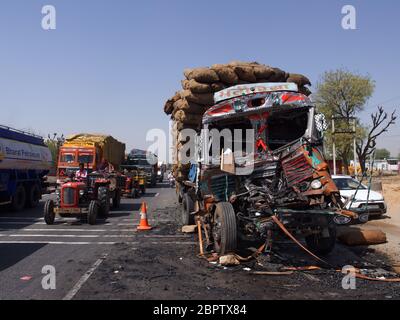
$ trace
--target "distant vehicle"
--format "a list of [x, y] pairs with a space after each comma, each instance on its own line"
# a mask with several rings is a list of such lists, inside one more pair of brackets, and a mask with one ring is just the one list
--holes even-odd
[[387, 159], [388, 169], [388, 171], [400, 171], [400, 160], [396, 159]]
[[161, 161], [159, 161], [158, 164], [157, 178], [158, 182], [162, 183], [164, 179], [164, 176], [166, 172], [166, 167], [167, 167], [165, 163]]
[[133, 149], [128, 155], [125, 162], [123, 164], [124, 168], [130, 167], [134, 167], [139, 170], [143, 170], [146, 175], [146, 184], [151, 187], [155, 187], [157, 183], [158, 161], [157, 156], [151, 153], [145, 152], [147, 151], [137, 149]]
[[26, 207], [32, 208], [37, 206], [41, 198], [42, 194], [47, 192], [48, 185], [46, 181], [46, 177], [52, 165], [52, 156], [42, 137], [8, 127], [0, 126], [0, 205], [9, 205], [13, 211], [19, 211]]
[[[364, 223], [367, 222], [370, 216], [379, 216], [385, 214], [387, 211], [387, 207], [383, 196], [381, 193], [371, 190], [370, 189], [368, 198], [368, 187], [362, 184], [360, 185], [359, 181], [355, 179], [350, 176], [344, 175], [336, 175], [332, 176], [333, 180], [340, 191], [340, 195], [344, 198], [344, 203], [348, 198], [349, 200], [346, 205], [346, 209], [359, 213], [359, 221]], [[356, 194], [355, 198], [352, 203], [350, 199], [354, 197], [355, 193]], [[357, 187], [358, 188], [357, 195], [356, 193]]]

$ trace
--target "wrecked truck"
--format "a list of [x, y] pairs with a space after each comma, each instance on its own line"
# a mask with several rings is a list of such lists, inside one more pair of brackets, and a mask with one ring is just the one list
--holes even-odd
[[[298, 92], [297, 85], [292, 83], [263, 83], [257, 84], [235, 86], [216, 93], [214, 98], [216, 104], [207, 110], [203, 116], [201, 133], [198, 132], [195, 141], [195, 161], [191, 160], [189, 178], [181, 183], [182, 213], [183, 223], [197, 223], [203, 232], [207, 249], [221, 255], [235, 251], [240, 241], [262, 241], [269, 246], [273, 240], [281, 232], [276, 222], [276, 217], [290, 233], [303, 236], [308, 248], [316, 254], [326, 255], [333, 250], [336, 240], [336, 224], [347, 224], [354, 214], [342, 209], [343, 205], [339, 191], [331, 177], [328, 165], [323, 154], [323, 133], [326, 128], [325, 117], [317, 112], [310, 98]], [[224, 132], [216, 138], [211, 132]], [[242, 132], [242, 140], [238, 138], [237, 131]], [[245, 147], [250, 142], [251, 148]]]

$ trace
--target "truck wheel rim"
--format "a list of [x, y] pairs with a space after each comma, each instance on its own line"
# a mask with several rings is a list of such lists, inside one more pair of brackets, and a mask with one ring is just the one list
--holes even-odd
[[217, 246], [217, 248], [220, 248], [222, 236], [221, 234], [222, 232], [222, 224], [220, 220], [219, 215], [216, 215], [215, 220], [213, 226], [213, 238], [214, 242]]

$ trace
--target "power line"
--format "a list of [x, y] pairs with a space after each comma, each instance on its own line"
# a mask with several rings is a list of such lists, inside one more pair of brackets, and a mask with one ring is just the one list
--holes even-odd
[[[374, 104], [376, 105], [368, 104], [365, 108], [365, 110], [367, 110], [373, 107], [374, 107], [385, 104], [386, 103], [398, 100], [400, 100], [400, 96], [396, 96], [394, 97], [379, 103]], [[396, 107], [392, 107], [391, 109], [392, 109]]]

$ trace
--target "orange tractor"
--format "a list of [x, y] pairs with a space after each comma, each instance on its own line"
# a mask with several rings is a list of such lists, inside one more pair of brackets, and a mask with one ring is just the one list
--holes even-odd
[[[45, 205], [44, 210], [44, 216], [47, 224], [53, 224], [57, 214], [63, 217], [79, 216], [90, 224], [95, 224], [97, 217], [107, 218], [111, 205], [113, 209], [119, 208], [120, 204], [122, 191], [125, 186], [126, 177], [118, 172], [119, 166], [124, 159], [125, 145], [110, 136], [86, 134], [79, 134], [68, 137], [63, 145], [60, 149], [58, 159], [57, 177], [58, 187], [56, 190], [56, 200], [48, 200]], [[87, 177], [83, 179], [75, 179], [74, 176], [78, 169], [80, 164], [84, 164]]]

